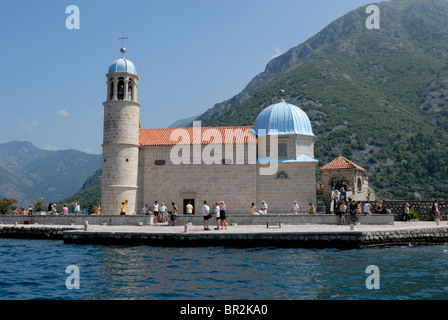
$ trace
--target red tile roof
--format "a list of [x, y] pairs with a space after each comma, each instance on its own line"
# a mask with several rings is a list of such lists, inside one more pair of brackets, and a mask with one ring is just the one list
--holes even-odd
[[[194, 128], [190, 127], [184, 128], [172, 128], [150, 129], [140, 129], [139, 134], [139, 142], [141, 146], [167, 146], [181, 144], [208, 144], [213, 142], [220, 143], [242, 143], [257, 142], [256, 136], [250, 130], [253, 126], [229, 126], [225, 127], [200, 127], [201, 135], [197, 137], [193, 135], [199, 132], [199, 128]], [[198, 130], [198, 131], [193, 131], [193, 129]]]
[[340, 156], [335, 159], [327, 164], [320, 168], [322, 170], [330, 170], [351, 169], [357, 169], [362, 171], [366, 170], [363, 168], [351, 161], [342, 156]]

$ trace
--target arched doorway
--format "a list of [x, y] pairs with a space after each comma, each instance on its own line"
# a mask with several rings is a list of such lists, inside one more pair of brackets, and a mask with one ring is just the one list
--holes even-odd
[[348, 185], [346, 181], [343, 177], [338, 177], [334, 179], [333, 178], [332, 185], [332, 190], [338, 190], [340, 191], [343, 186], [344, 190], [348, 190]]

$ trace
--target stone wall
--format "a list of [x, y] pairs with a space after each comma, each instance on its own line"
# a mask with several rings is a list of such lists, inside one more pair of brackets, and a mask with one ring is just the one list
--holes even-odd
[[[304, 213], [309, 211], [309, 203], [312, 203], [316, 208], [316, 187], [315, 170], [316, 164], [312, 163], [279, 163], [277, 171], [286, 173], [286, 177], [279, 178], [277, 175], [265, 175], [257, 174], [256, 181], [256, 206], [258, 210], [261, 208], [261, 201], [265, 200], [268, 205], [268, 212], [281, 213], [291, 213], [293, 202], [297, 201], [300, 207], [300, 212]], [[258, 172], [261, 168], [260, 166], [257, 168]]]
[[[100, 225], [104, 223], [108, 225], [138, 225], [139, 222], [145, 225], [149, 225], [153, 223], [153, 217], [150, 215], [139, 215], [121, 216], [112, 215], [108, 216], [98, 215], [81, 216], [65, 215], [58, 216], [36, 215], [0, 215], [0, 225], [24, 225], [25, 221], [29, 221], [31, 225], [37, 224], [42, 225], [73, 225], [79, 227], [84, 225], [85, 221], [90, 225]], [[286, 225], [325, 224], [340, 224], [340, 217], [335, 215], [319, 214], [312, 215], [308, 214], [302, 214], [298, 215], [292, 214], [271, 214], [265, 215], [237, 214], [226, 214], [226, 220], [227, 224], [249, 225], [276, 225], [280, 222]], [[388, 225], [393, 224], [393, 215], [378, 215], [360, 216], [359, 220], [361, 224]], [[184, 225], [189, 221], [194, 225], [203, 226], [203, 220], [202, 214], [197, 215], [178, 215], [177, 220], [177, 225]], [[209, 225], [214, 226], [216, 223], [214, 217]], [[349, 219], [346, 219], [348, 224]]]
[[[256, 164], [249, 162], [247, 149], [244, 153], [244, 164], [237, 164], [236, 159], [237, 148], [235, 147], [231, 156], [226, 156], [224, 152], [217, 158], [218, 163], [207, 164], [202, 161], [198, 164], [193, 164], [193, 156], [194, 148], [190, 146], [184, 146], [191, 149], [189, 164], [173, 164], [171, 160], [171, 146], [164, 147], [144, 147], [140, 154], [139, 183], [140, 188], [138, 204], [139, 202], [139, 213], [143, 205], [148, 204], [151, 209], [156, 200], [160, 205], [163, 201], [170, 212], [172, 209], [171, 203], [175, 201], [180, 213], [184, 213], [183, 203], [185, 199], [194, 199], [194, 212], [201, 216], [201, 207], [206, 199], [210, 208], [214, 207], [216, 201], [225, 201], [227, 208], [227, 212], [249, 212], [250, 203], [256, 201]], [[227, 159], [233, 161], [228, 164], [221, 164], [222, 159]], [[200, 153], [209, 146], [199, 146]], [[162, 161], [166, 161], [164, 165], [156, 165]]]
[[[391, 212], [394, 216], [396, 221], [401, 221], [402, 219], [406, 203], [409, 203], [411, 209], [413, 206], [415, 210], [419, 216], [419, 220], [423, 221], [427, 219], [432, 219], [433, 217], [432, 211], [431, 209], [434, 201], [430, 201], [394, 200], [384, 200], [383, 203], [384, 207], [391, 210]], [[448, 200], [439, 200], [439, 210], [441, 214], [443, 219], [447, 220], [446, 219], [448, 212]], [[373, 202], [373, 207], [375, 206], [377, 202]]]
[[448, 228], [445, 227], [441, 228], [433, 227], [433, 228], [401, 230], [382, 231], [370, 232], [362, 232], [359, 241], [359, 247], [363, 248], [370, 247], [405, 245], [427, 245], [446, 244], [448, 241]]
[[[410, 208], [414, 207], [414, 210], [418, 213], [420, 222], [429, 219], [433, 219], [433, 215], [431, 209], [434, 201], [412, 200], [383, 200], [383, 207], [390, 210], [396, 221], [403, 221], [403, 215], [406, 203], [409, 203]], [[446, 220], [448, 216], [448, 200], [439, 200], [439, 210], [442, 216], [442, 220]], [[378, 201], [371, 201], [372, 209], [372, 214], [374, 211], [374, 209]], [[327, 203], [326, 208], [326, 212], [329, 213], [329, 206]], [[364, 205], [365, 201], [361, 203]]]
[[128, 232], [115, 233], [111, 232], [93, 232], [71, 231], [65, 232], [63, 236], [64, 243], [89, 244], [116, 244], [184, 247], [203, 246], [260, 247], [268, 246], [273, 247], [314, 248], [354, 248], [385, 247], [399, 245], [431, 245], [444, 244], [448, 242], [448, 228], [433, 228], [368, 232], [353, 231], [341, 232], [291, 232], [277, 233], [269, 232], [247, 233], [243, 234], [239, 233], [171, 233], [155, 234]]
[[33, 239], [41, 239], [62, 240], [64, 232], [68, 230], [79, 230], [81, 227], [56, 227], [52, 226], [48, 227], [34, 226], [18, 226], [0, 226], [0, 237], [3, 238]]

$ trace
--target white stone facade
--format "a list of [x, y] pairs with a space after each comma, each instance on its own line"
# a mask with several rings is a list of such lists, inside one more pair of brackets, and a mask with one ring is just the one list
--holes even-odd
[[[269, 213], [290, 213], [294, 201], [298, 201], [304, 212], [308, 212], [309, 203], [316, 205], [316, 183], [315, 172], [317, 164], [313, 163], [301, 163], [279, 164], [274, 174], [268, 175], [260, 175], [261, 164], [251, 164], [248, 160], [248, 153], [245, 152], [244, 164], [235, 164], [236, 154], [236, 148], [234, 148], [233, 162], [229, 164], [204, 164], [173, 164], [170, 160], [171, 146], [147, 146], [141, 148], [139, 166], [139, 191], [138, 200], [139, 208], [147, 204], [151, 207], [155, 201], [162, 202], [171, 210], [171, 202], [175, 202], [180, 213], [184, 213], [184, 206], [187, 200], [193, 200], [196, 214], [201, 214], [200, 208], [204, 200], [208, 201], [210, 208], [216, 202], [225, 201], [228, 213], [249, 213], [252, 201], [259, 209], [262, 199], [268, 203]], [[249, 145], [244, 145], [246, 151]], [[203, 145], [201, 151], [207, 146]], [[164, 161], [165, 165], [159, 165]]]

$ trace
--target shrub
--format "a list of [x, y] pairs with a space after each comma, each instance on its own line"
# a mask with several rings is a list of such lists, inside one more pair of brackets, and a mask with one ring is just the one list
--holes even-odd
[[14, 199], [9, 199], [5, 197], [0, 202], [0, 214], [4, 215], [7, 214], [11, 213], [13, 205], [18, 201]]
[[411, 219], [419, 219], [419, 218], [418, 214], [415, 210], [413, 206], [410, 210], [410, 215]]
[[41, 198], [41, 199], [37, 201], [34, 205], [34, 212], [46, 211], [45, 204], [45, 202], [43, 198]]

